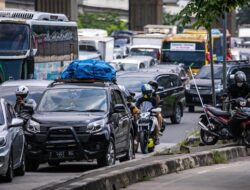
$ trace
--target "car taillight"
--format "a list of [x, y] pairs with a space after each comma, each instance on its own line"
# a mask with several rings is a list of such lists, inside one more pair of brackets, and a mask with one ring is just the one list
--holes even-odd
[[160, 60], [160, 55], [161, 57], [160, 52], [157, 52], [157, 57], [156, 55], [157, 60]]

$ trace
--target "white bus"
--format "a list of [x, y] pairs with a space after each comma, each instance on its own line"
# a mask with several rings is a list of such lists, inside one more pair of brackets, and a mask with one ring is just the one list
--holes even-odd
[[77, 24], [74, 22], [70, 22], [66, 16], [62, 14], [54, 14], [48, 13], [17, 10], [4, 10], [0, 12], [0, 83], [10, 78], [15, 79], [26, 79], [30, 78], [43, 79], [54, 79], [58, 77], [64, 66], [68, 64], [70, 61], [78, 58], [78, 45]]

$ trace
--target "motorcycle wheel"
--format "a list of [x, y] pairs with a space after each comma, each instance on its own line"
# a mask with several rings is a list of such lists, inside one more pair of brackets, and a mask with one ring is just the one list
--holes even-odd
[[147, 147], [148, 142], [147, 138], [144, 132], [143, 131], [139, 133], [141, 134], [139, 136], [140, 142], [140, 147], [143, 154], [147, 154], [148, 152], [148, 145]]
[[217, 143], [218, 139], [218, 138], [214, 136], [203, 130], [200, 131], [200, 135], [202, 142], [206, 145], [213, 145]]
[[250, 148], [250, 127], [247, 127], [244, 132], [243, 137], [243, 141], [244, 145], [248, 148]]

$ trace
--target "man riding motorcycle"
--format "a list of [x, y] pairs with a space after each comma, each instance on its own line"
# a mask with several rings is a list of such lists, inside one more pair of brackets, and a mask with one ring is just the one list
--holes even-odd
[[[250, 87], [247, 83], [246, 77], [245, 73], [241, 71], [237, 71], [234, 77], [235, 83], [230, 85], [228, 88], [228, 92], [227, 92], [229, 100], [230, 99], [235, 99], [241, 97], [246, 97], [249, 95], [250, 91]], [[232, 134], [236, 139], [241, 135], [241, 131], [239, 129], [238, 124], [239, 126], [239, 122], [236, 118], [232, 117], [229, 123], [230, 129], [232, 133]], [[248, 105], [250, 102], [250, 98], [247, 99]], [[234, 105], [231, 106], [234, 107]]]
[[[151, 85], [154, 91], [153, 92], [152, 97], [155, 98], [155, 99], [157, 103], [157, 105], [159, 105], [161, 100], [159, 95], [156, 93], [158, 89], [158, 82], [154, 80], [152, 80], [147, 83], [150, 85]], [[160, 129], [160, 132], [159, 132], [161, 135], [163, 130], [164, 132], [165, 127], [163, 123], [163, 118], [161, 113], [157, 113], [157, 118]]]
[[[141, 112], [146, 112], [151, 109], [154, 108], [158, 107], [158, 104], [156, 100], [153, 96], [153, 89], [151, 85], [147, 84], [143, 84], [141, 87], [142, 97], [139, 98], [136, 103], [136, 107], [138, 107], [139, 108]], [[156, 137], [155, 135], [156, 141], [155, 145], [156, 144], [159, 144], [159, 139], [160, 127], [158, 121], [159, 120], [155, 117], [156, 122], [155, 120], [156, 125], [155, 129]]]
[[34, 108], [35, 110], [37, 104], [36, 104], [35, 100], [28, 98], [29, 92], [29, 91], [28, 87], [24, 86], [19, 86], [16, 91], [16, 103], [14, 107], [15, 111], [17, 112], [18, 116], [25, 120], [26, 123], [30, 118], [34, 111]]

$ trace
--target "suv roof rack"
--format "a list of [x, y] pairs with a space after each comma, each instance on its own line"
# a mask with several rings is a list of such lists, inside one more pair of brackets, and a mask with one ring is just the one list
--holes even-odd
[[50, 87], [54, 86], [57, 83], [96, 83], [111, 84], [117, 84], [116, 81], [116, 80], [111, 81], [96, 79], [55, 79], [54, 82], [53, 82], [48, 86]]

